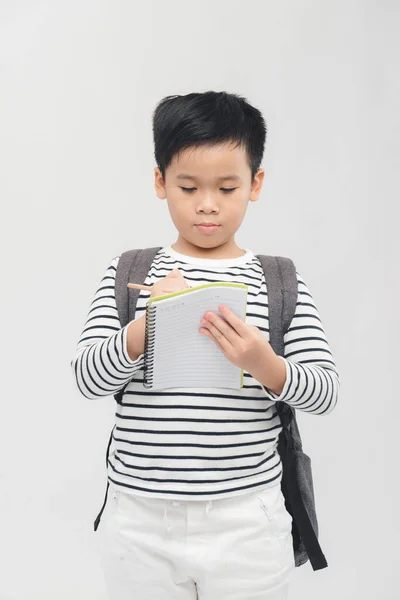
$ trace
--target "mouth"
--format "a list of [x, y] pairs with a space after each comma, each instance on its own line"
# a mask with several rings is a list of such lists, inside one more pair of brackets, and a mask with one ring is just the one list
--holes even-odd
[[196, 226], [200, 232], [205, 233], [211, 233], [216, 231], [221, 226], [216, 224], [209, 225], [197, 224]]

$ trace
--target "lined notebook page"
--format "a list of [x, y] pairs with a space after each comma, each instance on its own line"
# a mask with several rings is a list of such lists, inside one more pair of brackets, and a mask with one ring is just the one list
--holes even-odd
[[217, 283], [194, 287], [182, 294], [168, 297], [158, 300], [154, 299], [146, 310], [151, 312], [155, 310], [155, 329], [148, 332], [151, 338], [153, 363], [147, 365], [151, 388], [202, 387], [215, 387], [239, 389], [242, 385], [242, 369], [231, 363], [224, 355], [216, 342], [199, 332], [201, 325], [200, 321], [206, 311], [211, 311], [219, 314], [218, 305], [223, 304], [229, 307], [241, 320], [245, 321], [248, 289], [246, 285], [225, 283], [221, 285]]

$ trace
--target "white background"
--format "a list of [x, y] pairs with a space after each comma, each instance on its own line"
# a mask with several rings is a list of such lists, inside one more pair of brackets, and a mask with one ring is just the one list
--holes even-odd
[[297, 412], [305, 450], [312, 460], [321, 545], [330, 567], [313, 573], [310, 563], [296, 570], [290, 597], [302, 600], [398, 599], [399, 540], [398, 447], [399, 416], [398, 349], [399, 84], [399, 3], [394, 1], [318, 0], [310, 1], [127, 1], [109, 0], [30, 1], [4, 0], [0, 3], [0, 187], [2, 214], [2, 350], [0, 464], [0, 600], [105, 600], [106, 594], [97, 555], [93, 522], [101, 507], [106, 486], [105, 453], [113, 421], [114, 397], [91, 401], [78, 394], [69, 366], [95, 290], [112, 258], [127, 249], [173, 243], [177, 236], [166, 203], [155, 196], [151, 116], [157, 102], [167, 95], [212, 90], [239, 93], [263, 112], [269, 130], [263, 163], [267, 175], [258, 203], [251, 203], [235, 242], [254, 251], [292, 257], [310, 289], [320, 313], [342, 379], [338, 406], [327, 418]]

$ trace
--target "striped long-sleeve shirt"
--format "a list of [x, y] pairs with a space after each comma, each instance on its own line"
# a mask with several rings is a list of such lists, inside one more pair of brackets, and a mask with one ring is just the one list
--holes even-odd
[[[274, 404], [283, 400], [298, 410], [324, 416], [334, 409], [338, 399], [339, 375], [315, 303], [305, 282], [297, 271], [298, 297], [295, 313], [284, 339], [284, 360], [286, 368], [286, 381], [280, 396], [272, 392], [245, 371], [243, 388], [234, 391], [222, 388], [180, 388], [157, 390], [143, 388], [144, 354], [132, 361], [127, 352], [127, 325], [121, 328], [115, 300], [115, 275], [120, 256], [115, 256], [107, 269], [94, 296], [71, 366], [78, 389], [88, 400], [114, 394], [127, 384], [121, 404], [116, 404], [115, 426], [107, 470], [110, 483], [120, 491], [141, 495], [183, 500], [198, 499], [206, 500], [235, 495], [276, 485], [281, 481], [282, 465], [277, 447], [281, 424]], [[177, 267], [191, 286], [218, 281], [245, 283], [248, 287], [246, 323], [257, 326], [269, 341], [268, 294], [261, 262], [248, 248], [241, 257], [226, 259], [208, 259], [186, 256], [166, 245], [157, 253], [144, 283], [150, 286]], [[140, 290], [134, 319], [140, 318], [145, 312], [150, 292]]]

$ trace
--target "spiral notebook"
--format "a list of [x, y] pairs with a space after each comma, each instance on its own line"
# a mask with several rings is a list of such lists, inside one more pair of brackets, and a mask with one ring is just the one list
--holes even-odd
[[196, 286], [177, 292], [150, 298], [146, 308], [146, 320], [144, 362], [144, 387], [154, 389], [188, 387], [203, 388], [225, 388], [238, 389], [243, 386], [243, 370], [227, 359], [215, 341], [199, 332], [201, 325], [200, 321], [206, 311], [210, 311], [219, 314], [218, 306], [223, 303], [245, 323], [246, 315], [248, 286], [244, 284], [225, 282], [214, 282]]

